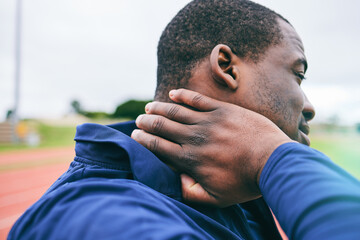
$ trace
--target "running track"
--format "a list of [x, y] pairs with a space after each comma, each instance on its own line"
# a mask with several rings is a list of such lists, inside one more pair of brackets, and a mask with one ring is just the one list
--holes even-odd
[[73, 146], [72, 147], [60, 148], [36, 150], [35, 149], [18, 151], [7, 153], [0, 153], [0, 240], [5, 239], [11, 227], [20, 215], [29, 207], [42, 196], [42, 195], [61, 174], [66, 171], [75, 154]]

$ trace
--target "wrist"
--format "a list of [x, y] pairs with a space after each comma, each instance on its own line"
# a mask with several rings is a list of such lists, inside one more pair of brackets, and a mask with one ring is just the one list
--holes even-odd
[[259, 189], [260, 178], [264, 168], [266, 164], [270, 157], [277, 148], [284, 144], [297, 141], [292, 140], [284, 134], [286, 136], [281, 138], [276, 141], [272, 141], [267, 147], [259, 146], [260, 148], [262, 147], [261, 152], [260, 150], [261, 153], [258, 159], [257, 173], [256, 176], [256, 184]]

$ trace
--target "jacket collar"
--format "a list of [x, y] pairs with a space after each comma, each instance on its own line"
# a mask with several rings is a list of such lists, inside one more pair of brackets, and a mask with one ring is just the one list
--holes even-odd
[[76, 156], [87, 159], [89, 161], [99, 162], [103, 165], [107, 165], [116, 169], [120, 169], [129, 168], [133, 175], [134, 179], [148, 186], [153, 189], [177, 200], [181, 201], [181, 185], [179, 175], [173, 171], [165, 164], [160, 160], [151, 152], [130, 137], [131, 133], [136, 127], [135, 122], [131, 122], [119, 123], [105, 126], [97, 124], [89, 123], [78, 125], [75, 137], [76, 144], [75, 148]]

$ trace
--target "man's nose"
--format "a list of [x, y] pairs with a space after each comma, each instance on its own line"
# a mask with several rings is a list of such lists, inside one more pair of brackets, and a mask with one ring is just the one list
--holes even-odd
[[308, 99], [306, 95], [304, 93], [304, 99], [305, 99], [304, 103], [304, 107], [302, 112], [304, 117], [306, 121], [309, 121], [313, 119], [315, 115], [315, 111], [314, 107]]

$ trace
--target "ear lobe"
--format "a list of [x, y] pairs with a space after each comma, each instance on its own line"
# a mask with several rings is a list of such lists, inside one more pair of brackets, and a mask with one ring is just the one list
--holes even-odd
[[227, 45], [222, 44], [218, 44], [218, 45], [214, 47], [211, 53], [210, 58], [211, 69], [214, 80], [218, 83], [223, 86], [227, 86], [230, 90], [235, 91], [238, 87], [239, 73], [237, 68], [234, 63], [235, 54], [232, 51]]

